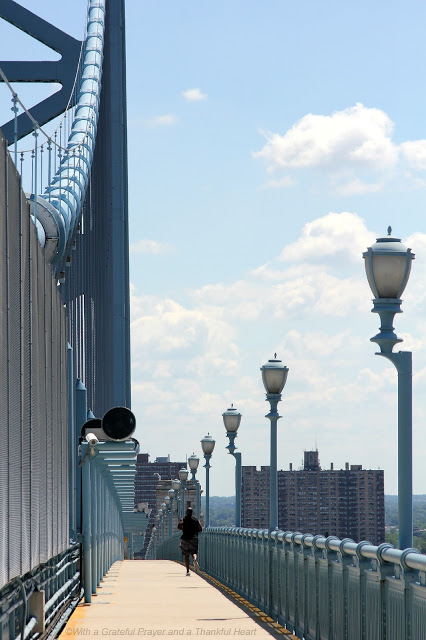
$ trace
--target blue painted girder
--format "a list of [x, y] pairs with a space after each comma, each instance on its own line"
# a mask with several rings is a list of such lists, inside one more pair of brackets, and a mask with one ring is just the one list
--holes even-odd
[[[48, 47], [61, 54], [61, 59], [57, 61], [0, 61], [0, 66], [10, 82], [29, 82], [60, 83], [63, 87], [54, 94], [43, 100], [28, 110], [41, 127], [65, 111], [73, 89], [74, 81], [81, 50], [82, 43], [20, 5], [13, 0], [0, 0], [0, 17]], [[26, 114], [22, 113], [17, 117], [18, 131], [18, 140], [33, 131], [33, 125]], [[13, 143], [14, 135], [14, 119], [0, 126], [9, 144]]]

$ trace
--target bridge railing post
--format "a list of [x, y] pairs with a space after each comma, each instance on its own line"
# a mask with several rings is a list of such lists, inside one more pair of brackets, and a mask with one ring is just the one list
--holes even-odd
[[355, 638], [366, 639], [365, 609], [366, 601], [366, 572], [372, 572], [372, 560], [363, 557], [361, 551], [363, 546], [372, 544], [366, 541], [363, 541], [357, 544], [356, 551], [356, 555], [347, 566], [347, 631], [349, 639]]
[[303, 624], [304, 604], [303, 600], [304, 578], [304, 572], [303, 570], [304, 566], [303, 549], [301, 545], [296, 543], [296, 536], [300, 541], [304, 538], [302, 534], [296, 533], [292, 537], [294, 564], [294, 579], [295, 587], [294, 610], [294, 627], [296, 631], [302, 637], [303, 632], [301, 628]]
[[261, 544], [261, 592], [261, 600], [264, 611], [271, 615], [270, 605], [271, 607], [271, 568], [270, 545], [270, 535], [268, 530], [264, 530], [262, 533]]
[[74, 420], [75, 416], [74, 409], [74, 386], [73, 363], [73, 351], [71, 345], [67, 344], [68, 386], [68, 419], [69, 441], [69, 528], [71, 540], [76, 540], [76, 478], [77, 470], [76, 459], [77, 443], [75, 425]]
[[416, 625], [420, 626], [419, 621], [423, 620], [423, 634], [426, 633], [425, 629], [426, 623], [424, 613], [426, 606], [426, 570], [420, 571], [418, 572], [417, 585], [415, 581], [409, 585], [409, 606], [411, 613], [411, 618], [410, 625], [412, 629]]
[[319, 559], [323, 554], [322, 550], [316, 546], [316, 541], [323, 536], [317, 535], [312, 537], [311, 545], [311, 549], [306, 551], [306, 603], [305, 626], [307, 637], [311, 637], [315, 638], [320, 637], [319, 626], [319, 592], [318, 588], [319, 574]]
[[309, 621], [309, 599], [310, 595], [309, 590], [309, 559], [312, 555], [312, 547], [306, 544], [307, 540], [311, 541], [313, 538], [312, 534], [304, 534], [302, 538], [303, 569], [303, 594], [301, 586], [299, 593], [303, 600], [303, 615], [300, 616], [300, 624], [303, 620], [303, 631], [306, 637], [308, 637]]
[[246, 555], [245, 559], [246, 581], [246, 597], [248, 601], [252, 602], [252, 568], [251, 545], [251, 530], [246, 528], [245, 533], [245, 550]]
[[[389, 630], [392, 629], [393, 637], [411, 640], [418, 637], [424, 637], [424, 633], [418, 628], [420, 620], [424, 619], [424, 608], [425, 599], [424, 589], [419, 590], [416, 585], [419, 581], [419, 572], [407, 566], [405, 559], [408, 554], [417, 551], [413, 549], [405, 549], [393, 568], [392, 575], [387, 575], [385, 581], [385, 588], [380, 591], [385, 600], [384, 605], [385, 616], [382, 627], [387, 631], [384, 637], [389, 638]], [[421, 591], [423, 603], [419, 602], [416, 591]]]
[[253, 552], [254, 542], [253, 538], [254, 530], [250, 528], [247, 535], [247, 551], [249, 558], [248, 565], [248, 569], [249, 579], [248, 577], [249, 600], [255, 605], [256, 595], [254, 589], [254, 583], [255, 585], [254, 576], [254, 561]]
[[284, 570], [284, 586], [285, 584], [284, 601], [285, 605], [283, 613], [284, 619], [284, 626], [289, 630], [294, 627], [290, 627], [290, 574], [289, 576], [291, 557], [292, 553], [291, 532], [286, 532], [283, 537]]
[[[81, 381], [77, 379], [75, 389], [75, 426], [76, 440], [78, 443], [78, 439], [81, 429], [81, 428], [87, 419], [87, 392], [86, 388]], [[76, 473], [76, 525], [78, 534], [82, 532], [81, 514], [82, 510], [81, 498], [82, 492], [82, 469], [78, 466]]]
[[259, 598], [259, 579], [258, 575], [259, 571], [258, 552], [258, 530], [254, 529], [252, 532], [252, 551], [253, 573], [253, 590], [254, 600], [253, 604], [257, 605], [258, 607], [260, 603]]
[[212, 575], [215, 576], [217, 575], [218, 564], [220, 560], [217, 555], [218, 539], [218, 532], [208, 530], [207, 534], [209, 539], [208, 550], [208, 571], [211, 571]]
[[287, 579], [289, 587], [287, 593], [287, 628], [292, 631], [296, 628], [297, 624], [297, 556], [296, 545], [294, 539], [297, 533], [291, 533], [288, 542], [289, 543], [286, 547], [287, 571]]
[[287, 565], [286, 548], [288, 544], [286, 540], [286, 533], [280, 531], [278, 535], [279, 544], [277, 561], [278, 581], [278, 604], [277, 619], [280, 624], [285, 627], [287, 619], [286, 611], [287, 603]]
[[278, 571], [278, 530], [275, 530], [269, 534], [269, 569], [270, 573], [269, 586], [269, 615], [276, 621], [278, 617], [278, 604], [279, 594]]
[[98, 501], [99, 509], [98, 513], [99, 521], [99, 528], [100, 532], [99, 541], [98, 564], [99, 586], [102, 581], [104, 577], [103, 566], [103, 553], [105, 532], [103, 512], [103, 494], [104, 490], [103, 481], [103, 468], [102, 466], [98, 469], [99, 487], [99, 503]]
[[355, 542], [350, 539], [344, 539], [339, 542], [335, 560], [331, 565], [331, 600], [330, 598], [333, 635], [339, 637], [346, 639], [348, 636], [348, 566], [352, 561], [352, 556], [345, 555], [344, 546], [345, 542]]
[[88, 443], [82, 442], [81, 447], [82, 481], [82, 496], [83, 520], [82, 524], [83, 532], [83, 579], [85, 602], [90, 604], [92, 593], [92, 547], [91, 502], [91, 467]]
[[97, 520], [97, 470], [96, 459], [91, 462], [92, 467], [91, 472], [91, 489], [92, 493], [91, 506], [92, 536], [92, 551], [91, 555], [92, 567], [92, 579], [91, 581], [92, 595], [96, 595], [97, 589], [97, 553], [98, 549], [97, 540], [98, 531]]

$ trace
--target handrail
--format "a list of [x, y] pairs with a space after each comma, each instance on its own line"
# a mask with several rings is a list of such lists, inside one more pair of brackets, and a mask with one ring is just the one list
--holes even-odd
[[296, 544], [307, 548], [326, 549], [348, 555], [369, 559], [376, 559], [380, 562], [386, 562], [399, 565], [403, 568], [426, 571], [426, 555], [422, 555], [419, 550], [412, 548], [404, 550], [395, 549], [393, 545], [388, 543], [377, 546], [365, 540], [358, 543], [349, 539], [342, 540], [334, 536], [324, 536], [277, 530], [273, 531], [244, 528], [227, 527], [209, 528], [219, 535], [233, 535], [267, 539]]

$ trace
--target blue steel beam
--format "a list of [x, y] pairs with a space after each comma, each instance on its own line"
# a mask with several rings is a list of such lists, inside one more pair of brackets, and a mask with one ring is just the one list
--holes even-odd
[[[17, 62], [1, 63], [9, 81], [48, 81], [61, 82], [64, 67], [67, 73], [64, 86], [67, 90], [65, 102], [61, 102], [55, 112], [46, 111], [46, 100], [32, 109], [31, 115], [40, 125], [61, 113], [69, 106], [76, 104], [74, 119], [66, 148], [57, 172], [45, 191], [44, 197], [37, 197], [37, 208], [35, 204], [35, 194], [31, 196], [33, 216], [40, 222], [49, 241], [46, 245], [46, 257], [52, 264], [55, 270], [70, 256], [75, 234], [80, 220], [84, 200], [89, 183], [95, 145], [101, 89], [105, 16], [105, 0], [91, 0], [88, 7], [87, 30], [83, 51], [81, 44], [11, 0], [7, 0], [3, 14], [6, 19], [63, 55], [60, 63], [36, 62], [32, 64]], [[24, 126], [18, 125], [19, 137], [33, 131], [34, 124], [24, 112]], [[14, 120], [6, 125], [6, 135], [11, 143], [14, 135]], [[79, 83], [74, 87], [80, 54], [81, 58]], [[71, 67], [65, 63], [69, 56], [76, 58], [76, 63]], [[59, 92], [50, 97], [57, 105]]]
[[[112, 406], [131, 406], [130, 347], [130, 303], [129, 280], [126, 81], [125, 46], [125, 0], [111, 0], [105, 13], [105, 0], [92, 0], [89, 5], [87, 36], [81, 66], [88, 72], [75, 93], [79, 101], [67, 150], [57, 173], [43, 197], [33, 195], [30, 205], [35, 219], [44, 227], [46, 239], [45, 255], [51, 262], [62, 285], [63, 300], [67, 307], [69, 323], [69, 339], [73, 349], [75, 375], [86, 385], [89, 405], [96, 415], [102, 415]], [[53, 49], [62, 52], [61, 64], [65, 65], [72, 49], [75, 63], [71, 75], [74, 82], [80, 44], [31, 12], [11, 0], [1, 0], [0, 15]], [[37, 64], [27, 72], [22, 65], [11, 67], [6, 62], [4, 70], [14, 78], [30, 79], [38, 71], [43, 81], [60, 73], [51, 64], [41, 67]], [[102, 25], [103, 49], [98, 48], [101, 29], [91, 20], [92, 15], [101, 14], [97, 24]], [[31, 110], [34, 117], [42, 125], [45, 121], [43, 116]], [[90, 198], [85, 198], [90, 178], [91, 185]], [[72, 86], [69, 85], [67, 100], [72, 97]], [[78, 228], [81, 214], [85, 223]]]
[[[0, 65], [10, 82], [46, 82], [59, 83], [63, 86], [59, 91], [32, 107], [29, 111], [34, 119], [42, 126], [65, 111], [73, 89], [74, 81], [80, 55], [82, 43], [12, 0], [2, 0], [0, 4], [0, 17], [48, 47], [61, 54], [60, 61], [0, 61]], [[17, 117], [19, 139], [33, 131], [33, 125], [24, 112]], [[14, 141], [14, 119], [1, 126], [3, 133], [10, 144]]]

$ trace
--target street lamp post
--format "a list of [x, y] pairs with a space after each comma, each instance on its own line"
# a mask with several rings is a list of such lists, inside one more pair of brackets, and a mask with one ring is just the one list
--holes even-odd
[[380, 332], [370, 340], [380, 345], [380, 353], [375, 354], [385, 357], [393, 363], [398, 372], [398, 502], [399, 524], [399, 549], [411, 548], [413, 543], [412, 486], [412, 353], [407, 351], [393, 352], [393, 346], [402, 341], [394, 332], [393, 321], [396, 313], [401, 313], [401, 296], [408, 282], [414, 255], [399, 239], [391, 236], [392, 230], [389, 226], [388, 236], [380, 238], [363, 254], [368, 282], [374, 295], [372, 312], [378, 313], [381, 321]]
[[211, 457], [215, 446], [215, 441], [211, 435], [207, 434], [201, 441], [202, 449], [206, 463], [204, 467], [206, 470], [206, 509], [205, 526], [207, 529], [210, 525], [209, 496], [210, 491], [209, 488], [209, 471], [211, 467], [210, 462]]
[[235, 527], [241, 527], [241, 486], [242, 480], [241, 476], [242, 470], [241, 452], [236, 452], [236, 448], [234, 443], [241, 420], [241, 415], [233, 405], [232, 403], [230, 408], [222, 414], [224, 424], [226, 429], [226, 434], [229, 440], [228, 451], [235, 459], [236, 463], [235, 470]]
[[153, 550], [153, 559], [157, 559], [155, 558], [156, 554], [156, 536], [157, 528], [154, 526], [152, 529]]
[[177, 516], [179, 522], [180, 516], [180, 502], [178, 493], [180, 488], [181, 484], [179, 479], [176, 479], [172, 481], [172, 487], [174, 491], [174, 497], [176, 501], [177, 511]]
[[181, 518], [185, 517], [186, 513], [185, 496], [185, 487], [189, 472], [186, 468], [181, 468], [178, 473], [182, 488], [181, 497], [182, 502], [181, 509]]
[[170, 501], [169, 520], [169, 537], [172, 536], [173, 532], [173, 504], [174, 502], [175, 492], [172, 487], [168, 492], [168, 496]]
[[158, 530], [157, 528], [158, 534], [158, 539], [159, 545], [161, 542], [161, 531], [162, 531], [161, 527], [162, 509], [160, 508], [157, 512], [155, 519], [157, 524]]
[[199, 520], [200, 516], [200, 487], [199, 483], [196, 478], [196, 475], [199, 464], [200, 459], [193, 453], [188, 459], [188, 463], [192, 476], [192, 480], [196, 486], [196, 516]]
[[[171, 500], [169, 496], [170, 495], [166, 495], [164, 499], [164, 501], [167, 515], [168, 514], [170, 514], [171, 508]], [[169, 517], [168, 528], [168, 537], [167, 535], [168, 539], [171, 535], [170, 519]]]
[[282, 397], [281, 393], [286, 383], [289, 369], [281, 363], [282, 361], [276, 359], [277, 353], [273, 359], [269, 360], [266, 364], [261, 367], [263, 383], [266, 391], [266, 396], [267, 400], [270, 404], [270, 411], [265, 417], [269, 418], [271, 423], [270, 444], [270, 517], [269, 530], [270, 532], [278, 528], [278, 511], [277, 488], [277, 421], [281, 418], [277, 410], [277, 406]]
[[166, 510], [167, 506], [165, 502], [164, 501], [161, 505], [162, 511], [162, 542], [166, 541], [165, 540], [165, 528], [166, 514]]

